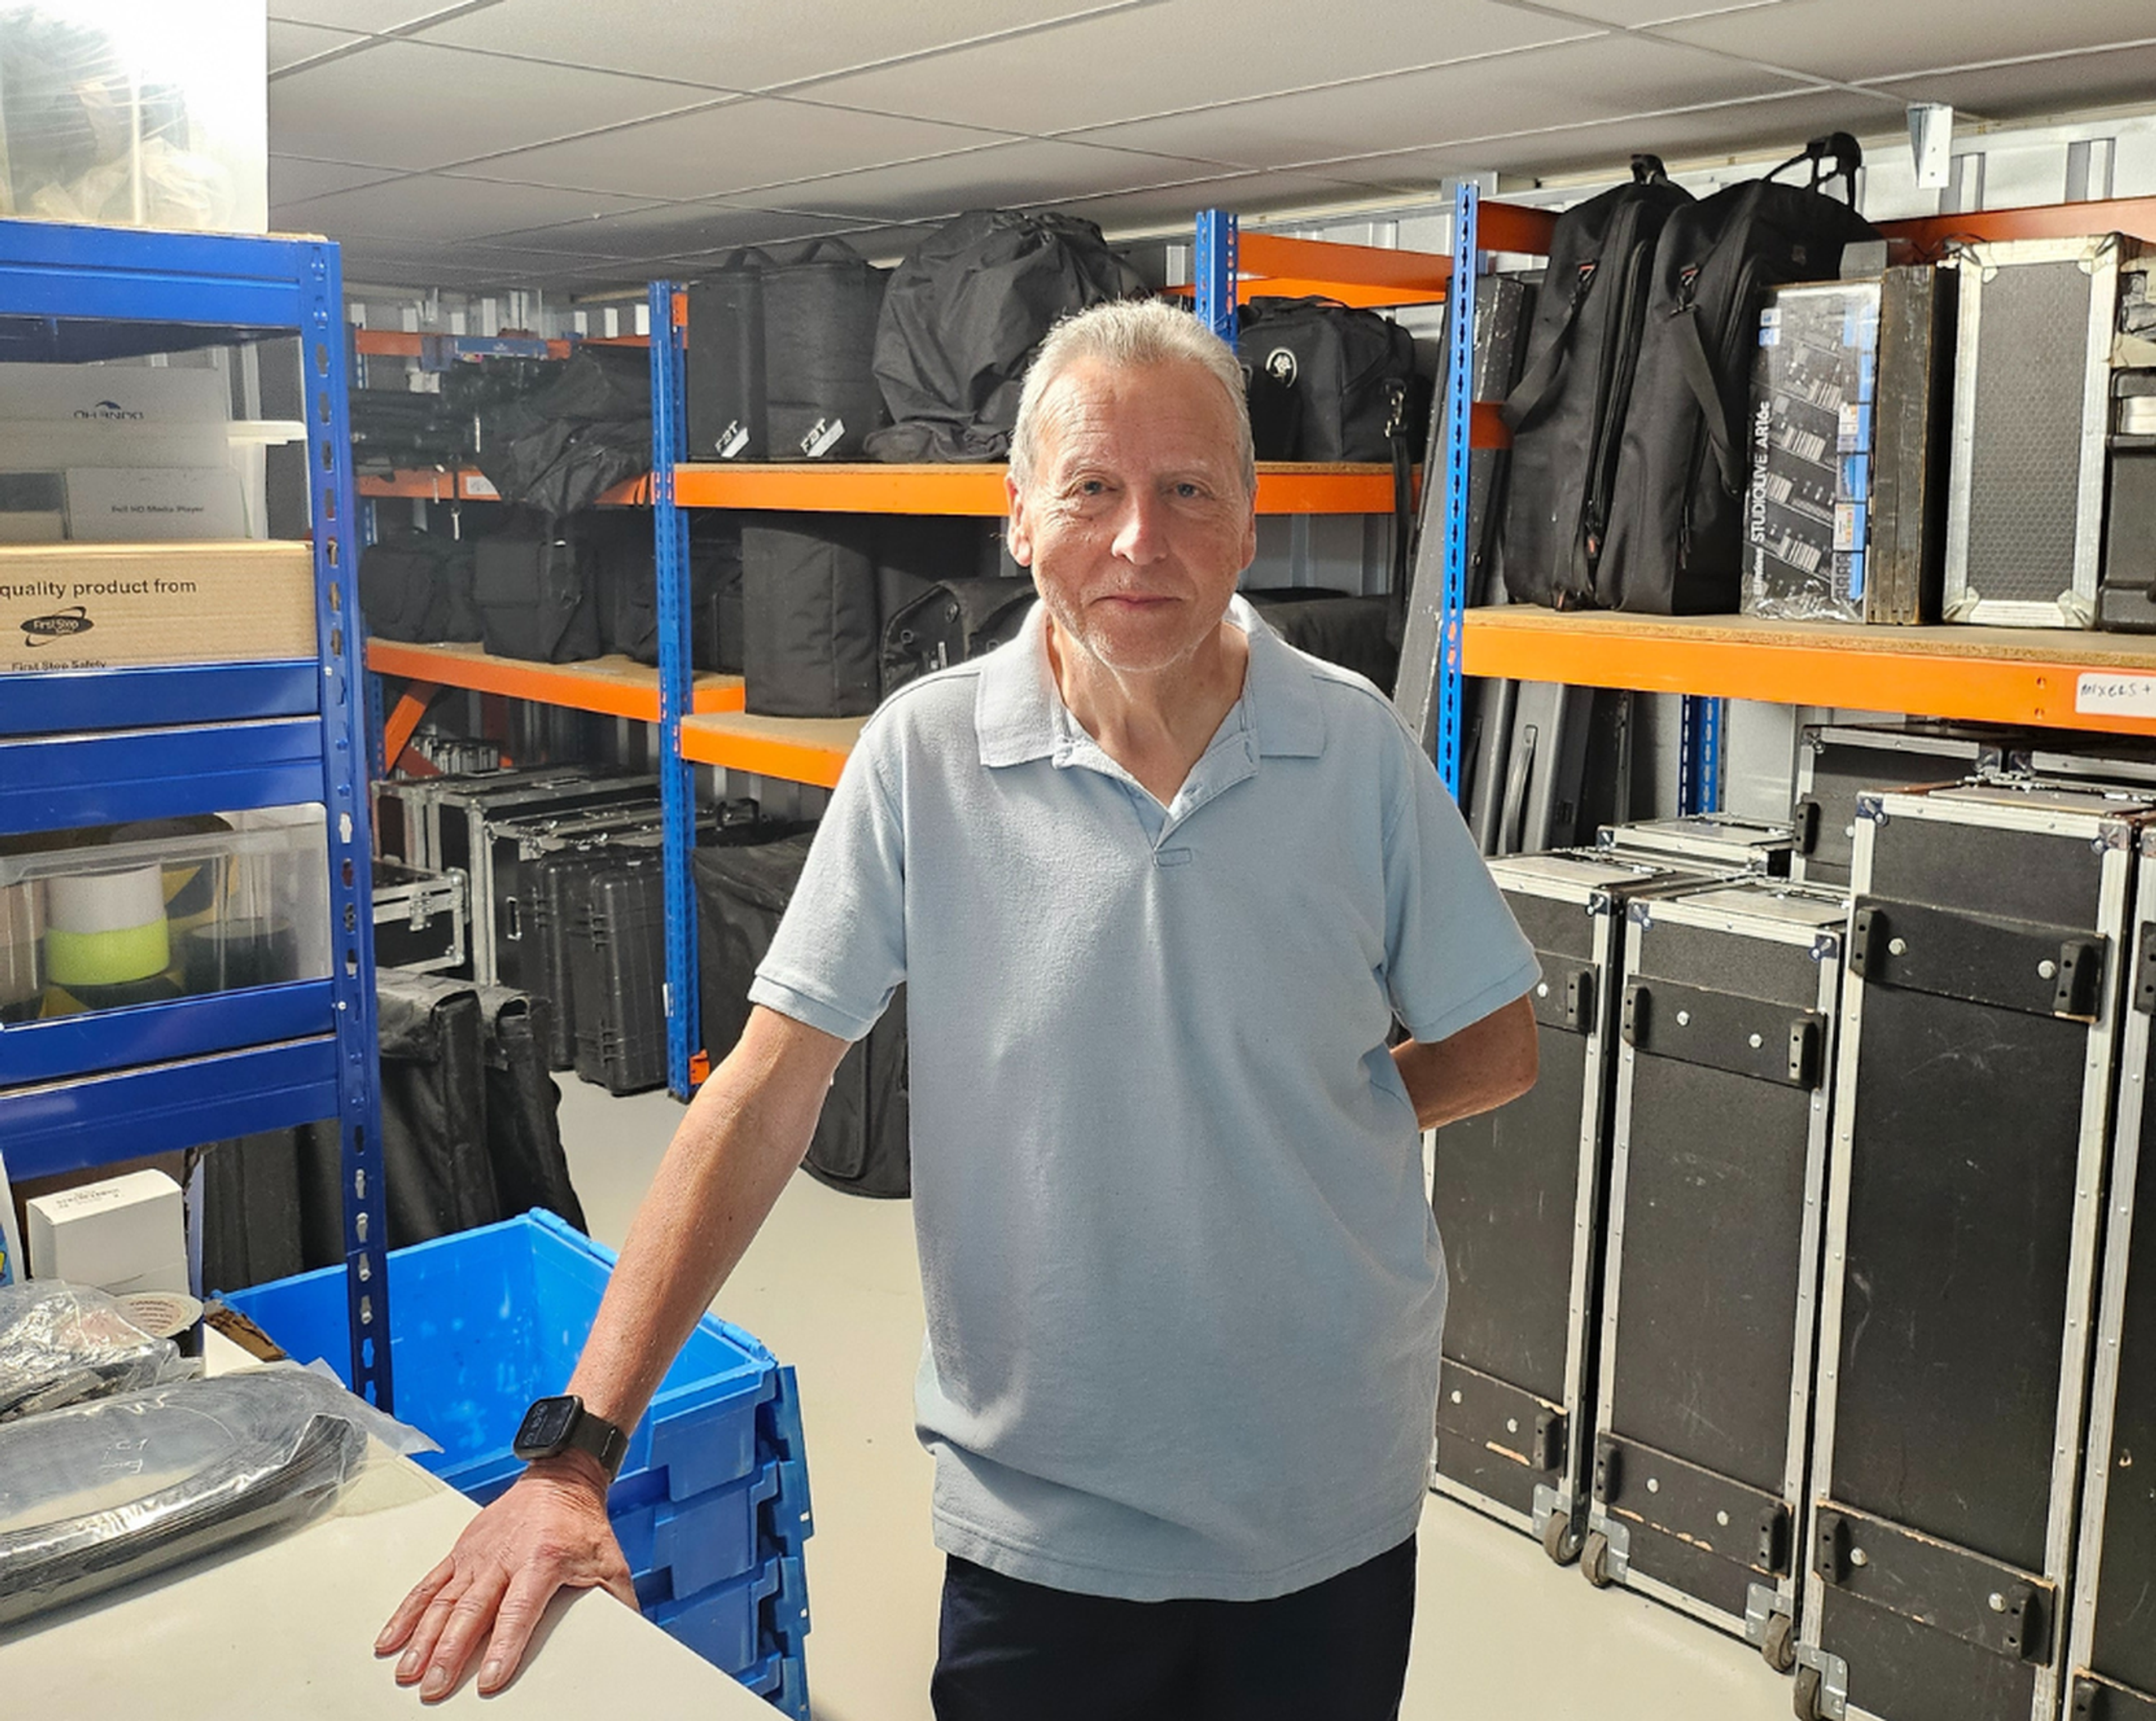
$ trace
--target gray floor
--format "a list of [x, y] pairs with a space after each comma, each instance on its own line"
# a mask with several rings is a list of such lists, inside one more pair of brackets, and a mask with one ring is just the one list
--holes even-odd
[[[808, 1666], [816, 1721], [931, 1721], [926, 1688], [933, 1656], [940, 1567], [928, 1528], [930, 1466], [913, 1437], [911, 1393], [923, 1324], [908, 1205], [839, 1195], [798, 1175], [715, 1307], [796, 1366], [802, 1390], [817, 1529], [807, 1551], [812, 1621]], [[1595, 1593], [1572, 1570], [1558, 1570], [1527, 1539], [1435, 1497], [1423, 1521], [1417, 1632], [1403, 1716], [1409, 1721], [1767, 1721], [1789, 1714], [1789, 1682], [1772, 1673], [1748, 1647], [1622, 1590]], [[663, 1095], [619, 1100], [565, 1078], [562, 1128], [593, 1234], [618, 1246], [681, 1111]]]

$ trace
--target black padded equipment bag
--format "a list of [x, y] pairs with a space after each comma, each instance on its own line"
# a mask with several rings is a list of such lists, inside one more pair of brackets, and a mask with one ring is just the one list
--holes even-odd
[[937, 583], [890, 615], [884, 629], [881, 656], [881, 686], [885, 695], [922, 676], [982, 655], [1017, 636], [1037, 597], [1035, 588], [1029, 578], [955, 578]]
[[1390, 626], [1392, 605], [1385, 595], [1359, 596], [1323, 588], [1281, 588], [1245, 590], [1241, 594], [1286, 643], [1310, 655], [1362, 675], [1389, 696], [1399, 670], [1399, 648]]
[[866, 435], [883, 421], [882, 398], [874, 373], [875, 336], [889, 271], [874, 268], [841, 239], [813, 241], [798, 257], [782, 262], [756, 249], [736, 254], [689, 293], [686, 364], [687, 421], [691, 459], [735, 460], [841, 460], [860, 458]]
[[743, 668], [746, 708], [750, 713], [794, 717], [831, 717], [866, 715], [878, 702], [881, 627], [874, 549], [875, 517], [819, 514], [753, 514], [742, 516]]
[[875, 372], [892, 423], [868, 437], [868, 452], [875, 459], [896, 462], [996, 460], [1007, 455], [1024, 372], [1041, 340], [1060, 318], [1098, 302], [1147, 295], [1143, 277], [1109, 248], [1096, 224], [1069, 215], [978, 210], [955, 218], [927, 237], [900, 265], [886, 291], [875, 343]]
[[[1286, 389], [1294, 404], [1283, 411], [1271, 398], [1266, 400], [1267, 439], [1255, 449], [1259, 459], [1322, 462], [1368, 462], [1390, 460], [1395, 442], [1404, 434], [1419, 434], [1428, 411], [1427, 392], [1419, 389], [1413, 337], [1407, 329], [1383, 316], [1320, 297], [1283, 298], [1253, 297], [1241, 310], [1238, 347], [1251, 374], [1253, 399]], [[1261, 372], [1271, 386], [1255, 382]]]
[[560, 366], [552, 380], [533, 393], [480, 410], [476, 463], [505, 502], [526, 504], [557, 520], [591, 505], [609, 487], [649, 470], [651, 432], [649, 357], [641, 351], [586, 345]]
[[538, 1206], [550, 1210], [582, 1232], [589, 1229], [573, 1187], [558, 1128], [559, 1090], [548, 1071], [549, 1000], [506, 988], [476, 988], [480, 1021], [488, 1153], [492, 1164], [501, 1217], [510, 1217]]
[[[603, 649], [654, 666], [660, 661], [655, 550], [649, 513], [635, 509], [618, 514], [600, 510], [579, 524], [590, 545], [599, 596]], [[697, 671], [741, 672], [742, 640], [741, 554], [739, 527], [729, 516], [691, 516], [689, 536], [689, 624], [691, 667]]]
[[[1840, 177], [1852, 201], [1861, 152], [1854, 138], [1840, 133], [1817, 139], [1765, 178], [1730, 187], [1671, 214], [1656, 246], [1646, 317], [1614, 475], [1608, 537], [1594, 575], [1594, 601], [1604, 607], [1661, 614], [1736, 612], [1740, 601], [1743, 500], [1749, 472], [1748, 399], [1760, 312], [1768, 289], [1789, 282], [1835, 277], [1845, 245], [1879, 237], [1852, 206], [1821, 191], [1822, 181]], [[1774, 176], [1803, 162], [1812, 169], [1808, 188], [1780, 182]]]
[[474, 601], [474, 557], [470, 543], [408, 528], [393, 531], [362, 549], [359, 571], [360, 604], [369, 634], [392, 640], [423, 643], [475, 642], [484, 635], [481, 619]]
[[568, 532], [519, 525], [476, 541], [475, 589], [486, 650], [492, 655], [533, 661], [559, 663], [586, 660], [601, 655], [598, 593], [588, 546]]
[[1633, 179], [1562, 213], [1557, 218], [1520, 381], [1504, 402], [1503, 415], [1512, 433], [1502, 553], [1506, 588], [1512, 600], [1568, 609], [1593, 603], [1594, 573], [1606, 534], [1614, 475], [1638, 352], [1656, 244], [1670, 215], [1693, 202], [1690, 193], [1669, 182], [1659, 157], [1640, 154], [1632, 158]]
[[[692, 857], [697, 889], [701, 1025], [706, 1045], [715, 1064], [732, 1050], [747, 1023], [749, 984], [773, 937], [806, 861], [814, 832], [797, 832], [777, 840], [699, 848]], [[838, 1066], [804, 1163], [810, 1174], [832, 1187], [865, 1195], [901, 1198], [910, 1194], [910, 1139], [905, 990], [901, 985], [874, 1029], [846, 1051]]]

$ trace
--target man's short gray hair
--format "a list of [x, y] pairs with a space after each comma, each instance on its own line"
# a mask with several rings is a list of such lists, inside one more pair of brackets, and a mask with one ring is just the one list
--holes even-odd
[[1247, 495], [1255, 495], [1255, 464], [1243, 370], [1233, 350], [1188, 311], [1159, 300], [1124, 300], [1100, 304], [1063, 319], [1048, 334], [1025, 375], [1009, 455], [1013, 480], [1020, 489], [1029, 488], [1038, 451], [1040, 405], [1050, 386], [1065, 371], [1091, 361], [1117, 369], [1135, 369], [1181, 361], [1198, 365], [1219, 384], [1231, 409], [1237, 441], [1236, 457]]

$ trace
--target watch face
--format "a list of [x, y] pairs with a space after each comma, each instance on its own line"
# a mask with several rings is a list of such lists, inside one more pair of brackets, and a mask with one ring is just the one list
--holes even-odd
[[513, 1441], [512, 1450], [519, 1456], [547, 1456], [562, 1449], [575, 1424], [582, 1406], [574, 1396], [554, 1396], [539, 1399], [530, 1406]]

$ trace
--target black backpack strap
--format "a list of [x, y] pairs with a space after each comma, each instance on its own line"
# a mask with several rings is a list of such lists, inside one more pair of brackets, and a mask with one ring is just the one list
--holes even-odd
[[1569, 352], [1572, 337], [1599, 265], [1593, 261], [1580, 265], [1565, 316], [1548, 346], [1539, 354], [1501, 407], [1502, 416], [1508, 427], [1517, 432], [1537, 413], [1554, 388]]
[[1837, 132], [1810, 139], [1802, 151], [1775, 167], [1763, 177], [1772, 180], [1799, 164], [1810, 164], [1809, 188], [1818, 192], [1837, 178], [1843, 180], [1845, 197], [1853, 208], [1856, 200], [1856, 174], [1862, 162], [1862, 151], [1856, 137], [1845, 132]]
[[1702, 410], [1707, 431], [1726, 491], [1733, 496], [1743, 494], [1746, 477], [1738, 454], [1737, 441], [1700, 331], [1696, 306], [1687, 301], [1674, 316], [1680, 328], [1676, 344], [1680, 368]]
[[[1390, 581], [1390, 592], [1394, 626], [1404, 625], [1411, 573], [1411, 542], [1414, 526], [1411, 446], [1405, 420], [1409, 388], [1405, 378], [1394, 378], [1388, 386], [1392, 398], [1387, 430], [1393, 465], [1394, 517]], [[1425, 483], [1443, 480], [1435, 465], [1435, 450], [1431, 450], [1431, 461], [1425, 468]]]

